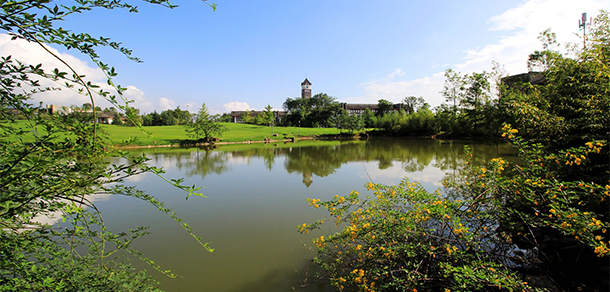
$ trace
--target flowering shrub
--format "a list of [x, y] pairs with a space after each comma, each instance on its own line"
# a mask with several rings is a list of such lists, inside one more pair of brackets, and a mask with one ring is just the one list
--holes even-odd
[[[451, 290], [474, 291], [490, 287], [518, 289], [525, 289], [527, 284], [519, 279], [512, 270], [496, 259], [507, 256], [510, 244], [507, 239], [498, 237], [495, 231], [494, 214], [495, 207], [481, 198], [478, 202], [450, 199], [439, 192], [429, 193], [420, 184], [404, 180], [396, 187], [370, 183], [365, 186], [374, 196], [363, 196], [354, 191], [347, 196], [336, 196], [333, 200], [323, 202], [316, 199], [308, 199], [311, 205], [326, 208], [335, 224], [344, 226], [342, 231], [327, 237], [323, 236], [314, 240], [319, 255], [313, 260], [327, 271], [330, 282], [341, 291], [410, 291]], [[298, 227], [305, 234], [320, 225], [324, 219], [310, 225], [304, 224]]]
[[[484, 167], [468, 165], [453, 179], [445, 181], [445, 191], [428, 192], [420, 184], [404, 180], [396, 186], [369, 183], [365, 186], [372, 194], [364, 196], [355, 191], [346, 196], [337, 196], [332, 200], [307, 199], [313, 208], [327, 208], [331, 221], [343, 228], [339, 233], [313, 240], [319, 255], [313, 260], [326, 270], [330, 282], [341, 291], [479, 291], [494, 287], [518, 291], [535, 289], [523, 279], [548, 275], [552, 279], [562, 272], [562, 265], [593, 266], [585, 270], [593, 277], [597, 277], [595, 267], [603, 266], [596, 260], [607, 262], [609, 251], [607, 210], [610, 186], [580, 181], [575, 182], [559, 179], [567, 167], [586, 167], [592, 155], [598, 155], [606, 145], [605, 141], [588, 142], [581, 147], [573, 148], [554, 154], [544, 152], [540, 145], [529, 145], [516, 136], [518, 131], [508, 125], [502, 130], [512, 138], [521, 151], [521, 162], [513, 165], [500, 158], [493, 159]], [[298, 227], [301, 232], [308, 233], [329, 219], [323, 219], [309, 225], [305, 224]], [[567, 247], [579, 247], [580, 259], [573, 259], [563, 250]], [[588, 281], [572, 274], [584, 284]], [[472, 156], [466, 151], [467, 158]]]
[[[309, 198], [310, 206], [328, 209], [331, 221], [343, 228], [339, 233], [313, 240], [319, 252], [314, 260], [326, 270], [330, 282], [340, 290], [359, 291], [475, 291], [502, 289], [512, 291], [544, 289], [608, 291], [610, 280], [608, 275], [610, 251], [610, 151], [607, 140], [610, 122], [610, 98], [608, 87], [610, 80], [610, 18], [606, 10], [595, 18], [584, 49], [574, 51], [576, 58], [567, 58], [553, 51], [537, 52], [530, 57], [530, 62], [541, 62], [540, 55], [546, 56], [543, 84], [531, 85], [523, 92], [502, 88], [500, 99], [507, 112], [505, 119], [516, 125], [504, 124], [502, 137], [511, 141], [519, 150], [519, 162], [510, 164], [501, 158], [492, 159], [486, 166], [476, 166], [466, 161], [466, 167], [445, 181], [443, 191], [428, 192], [419, 184], [403, 180], [397, 187], [370, 183], [365, 186], [372, 193], [363, 197], [356, 192], [324, 202]], [[304, 224], [298, 228], [305, 233], [320, 226], [324, 219], [310, 225]]]

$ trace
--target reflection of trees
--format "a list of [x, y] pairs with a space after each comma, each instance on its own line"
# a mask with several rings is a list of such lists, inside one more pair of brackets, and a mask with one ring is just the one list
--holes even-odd
[[243, 146], [246, 147], [242, 150], [236, 151], [232, 151], [232, 156], [237, 157], [246, 157], [244, 158], [256, 157], [263, 158], [267, 169], [271, 170], [275, 161], [276, 156], [282, 153], [286, 149], [280, 149], [273, 147], [274, 148], [269, 147], [261, 148], [245, 148], [249, 146]]
[[286, 157], [284, 165], [288, 173], [298, 172], [303, 174], [303, 182], [308, 188], [314, 180], [312, 174], [321, 177], [325, 177], [333, 173], [345, 162], [342, 158], [344, 157], [343, 152], [343, 145], [335, 145], [331, 146], [321, 146], [299, 147], [294, 147], [289, 151], [285, 153]]
[[229, 154], [224, 152], [207, 150], [191, 152], [191, 158], [183, 165], [179, 165], [179, 168], [183, 167], [187, 167], [186, 174], [188, 176], [193, 176], [197, 175], [201, 176], [202, 180], [209, 174], [220, 174], [230, 169], [227, 165], [227, 162], [230, 157]]
[[[408, 172], [416, 172], [421, 171], [434, 162], [434, 166], [444, 170], [456, 170], [464, 164], [463, 154], [466, 143], [446, 143], [438, 140], [386, 139], [379, 138], [364, 142], [353, 141], [331, 146], [307, 147], [293, 148], [292, 152], [286, 153], [285, 167], [289, 173], [296, 172], [303, 174], [303, 181], [306, 186], [310, 185], [313, 179], [312, 174], [323, 177], [333, 173], [344, 163], [362, 161], [378, 161], [379, 169], [386, 169], [390, 167], [396, 162], [400, 162], [402, 167]], [[495, 157], [507, 155], [514, 152], [510, 144], [492, 144], [468, 143], [474, 156], [473, 163], [478, 164], [486, 162]]]
[[196, 150], [187, 150], [175, 152], [157, 153], [148, 153], [147, 156], [153, 160], [157, 165], [162, 166], [166, 160], [177, 167], [181, 170], [185, 170], [186, 177], [199, 176], [203, 179], [209, 174], [220, 174], [229, 170], [230, 169], [227, 164], [230, 154], [225, 152], [198, 149]]
[[313, 183], [313, 175], [320, 177], [325, 177], [333, 173], [344, 164], [350, 162], [366, 162], [377, 161], [380, 169], [387, 169], [395, 163], [401, 163], [402, 168], [408, 172], [417, 172], [422, 171], [431, 164], [453, 176], [464, 166], [464, 146], [468, 144], [473, 154], [472, 163], [476, 165], [482, 165], [492, 158], [501, 156], [505, 159], [515, 152], [510, 144], [491, 144], [456, 142], [445, 142], [436, 140], [392, 139], [377, 138], [367, 141], [350, 141], [338, 143], [301, 146], [297, 143], [285, 148], [281, 148], [270, 145], [244, 145], [237, 150], [223, 151], [222, 147], [215, 150], [184, 150], [159, 154], [153, 153], [148, 156], [157, 161], [158, 165], [162, 165], [163, 159], [170, 159], [176, 161], [171, 163], [181, 169], [186, 168], [186, 175], [191, 176], [199, 175], [202, 179], [210, 173], [220, 174], [230, 169], [228, 165], [230, 158], [240, 157], [247, 158], [262, 158], [267, 169], [271, 171], [277, 157], [285, 156], [284, 167], [288, 173], [298, 173], [303, 175], [303, 183], [308, 187]]
[[512, 144], [505, 143], [497, 144], [470, 143], [462, 142], [454, 142], [448, 141], [443, 143], [444, 151], [437, 151], [435, 159], [436, 162], [434, 166], [442, 170], [447, 171], [443, 180], [454, 181], [463, 175], [463, 171], [467, 158], [464, 152], [465, 147], [467, 144], [473, 156], [470, 160], [470, 165], [481, 166], [486, 165], [492, 158], [501, 157], [510, 162], [513, 162], [516, 158], [516, 152]]

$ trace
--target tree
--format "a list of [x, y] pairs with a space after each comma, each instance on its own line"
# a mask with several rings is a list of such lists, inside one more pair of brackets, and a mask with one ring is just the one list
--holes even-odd
[[263, 113], [262, 122], [267, 125], [270, 126], [271, 126], [274, 124], [275, 120], [275, 116], [273, 111], [272, 110], [273, 108], [269, 105], [264, 109]]
[[[95, 49], [101, 46], [112, 47], [134, 61], [130, 51], [110, 39], [72, 31], [56, 27], [56, 23], [75, 13], [82, 13], [95, 8], [120, 9], [136, 12], [136, 7], [121, 1], [79, 1], [67, 6], [54, 4], [44, 0], [0, 2], [0, 29], [11, 34], [14, 38], [22, 39], [46, 48], [44, 44], [54, 45], [80, 52], [98, 65], [108, 78], [106, 83], [113, 87], [113, 91], [102, 90], [58, 56], [51, 55], [68, 66], [68, 72], [44, 68], [39, 64], [28, 65], [8, 56], [0, 57], [0, 149], [0, 206], [0, 286], [7, 291], [78, 291], [91, 290], [116, 291], [130, 289], [136, 291], [151, 291], [157, 289], [157, 282], [143, 272], [133, 272], [131, 266], [121, 259], [128, 253], [147, 262], [162, 273], [171, 275], [133, 249], [131, 243], [146, 232], [145, 226], [123, 233], [114, 233], [103, 225], [101, 215], [88, 199], [89, 195], [101, 193], [126, 195], [146, 201], [176, 220], [181, 220], [159, 201], [136, 188], [123, 185], [123, 178], [143, 172], [150, 172], [160, 175], [162, 170], [146, 166], [146, 159], [110, 152], [111, 147], [106, 147], [108, 141], [94, 119], [92, 123], [82, 123], [67, 114], [39, 115], [41, 108], [30, 103], [34, 94], [57, 89], [41, 86], [41, 80], [51, 80], [88, 95], [94, 113], [100, 109], [94, 104], [97, 98], [107, 99], [113, 106], [126, 113], [133, 125], [138, 125], [137, 112], [128, 103], [120, 104], [124, 88], [114, 83], [112, 79], [116, 74], [114, 69], [101, 61]], [[63, 213], [64, 227], [55, 228], [32, 219], [39, 215], [47, 215], [57, 211]], [[26, 118], [26, 129], [15, 127], [8, 118], [9, 109], [18, 109]], [[196, 187], [183, 186], [180, 179], [167, 181], [191, 195], [199, 195]], [[129, 164], [108, 166], [108, 155], [122, 155]], [[35, 142], [29, 143], [10, 137], [27, 137], [35, 135]], [[168, 1], [152, 0], [148, 2], [174, 8]], [[208, 249], [192, 232], [189, 226], [181, 223], [194, 239]]]
[[375, 116], [375, 114], [368, 108], [367, 107], [362, 115], [362, 118], [365, 124], [365, 127], [370, 128], [376, 127], [377, 119]]
[[529, 72], [537, 72], [544, 71], [548, 70], [551, 65], [553, 60], [559, 56], [559, 52], [555, 50], [558, 45], [556, 38], [556, 34], [550, 30], [550, 28], [542, 32], [538, 38], [542, 43], [543, 47], [543, 51], [536, 51], [530, 55], [527, 63]]
[[381, 117], [392, 111], [393, 107], [393, 103], [389, 101], [384, 99], [380, 99], [378, 102], [378, 107], [376, 115], [379, 117]]
[[289, 98], [284, 102], [283, 107], [288, 113], [286, 119], [287, 123], [293, 125], [299, 124], [303, 126], [311, 127], [315, 126], [328, 127], [332, 125], [332, 118], [334, 117], [340, 112], [341, 108], [340, 104], [335, 97], [330, 96], [325, 93], [319, 93], [310, 98]]
[[251, 115], [251, 111], [249, 110], [245, 110], [247, 111], [242, 112], [241, 117], [241, 121], [244, 123], [253, 123], [254, 118]]
[[215, 135], [221, 136], [224, 131], [228, 130], [228, 129], [216, 121], [217, 115], [213, 115], [209, 114], [208, 110], [205, 105], [204, 102], [201, 107], [195, 116], [194, 120], [190, 123], [186, 125], [186, 129], [185, 130], [190, 137], [194, 137], [199, 141], [200, 137], [207, 140], [211, 137]]
[[223, 123], [228, 123], [232, 122], [232, 118], [230, 114], [228, 113], [223, 113], [218, 117], [217, 121]]
[[115, 125], [122, 125], [123, 123], [121, 115], [117, 112], [116, 111], [113, 115], [113, 117], [112, 124]]
[[441, 93], [445, 98], [446, 102], [451, 103], [451, 110], [453, 118], [452, 124], [453, 122], [454, 124], [457, 117], [458, 111], [458, 106], [462, 98], [466, 83], [464, 79], [459, 72], [456, 72], [451, 69], [447, 69], [444, 74], [445, 78], [445, 82], [444, 87]]
[[174, 115], [174, 112], [175, 111], [167, 109], [169, 110], [162, 111], [160, 115], [160, 125], [163, 126], [175, 125], [177, 124], [177, 120]]
[[[312, 223], [297, 226], [300, 231], [306, 233], [326, 222], [341, 227], [337, 233], [313, 240], [318, 253], [314, 260], [325, 270], [332, 285], [342, 290], [357, 291], [490, 291], [495, 290], [518, 291], [608, 291], [608, 261], [610, 257], [610, 184], [610, 150], [608, 136], [610, 121], [610, 96], [607, 91], [610, 80], [610, 19], [606, 10], [594, 19], [587, 47], [570, 58], [555, 54], [544, 74], [544, 84], [530, 84], [533, 90], [521, 93], [506, 87], [501, 94], [506, 103], [512, 125], [505, 124], [502, 136], [512, 141], [518, 150], [520, 159], [510, 163], [500, 158], [492, 159], [486, 166], [474, 166], [470, 163], [444, 183], [445, 189], [431, 193], [420, 184], [404, 180], [396, 186], [366, 183], [371, 196], [362, 196], [357, 191], [325, 201], [308, 199], [310, 206], [327, 208], [330, 216]], [[472, 157], [467, 150], [465, 157]], [[476, 104], [474, 94], [471, 100]]]
[[176, 124], [179, 125], [184, 125], [188, 123], [191, 119], [191, 115], [189, 111], [187, 110], [181, 110], [179, 106], [177, 106], [177, 108], [173, 110], [173, 115], [176, 121]]
[[425, 101], [422, 97], [409, 96], [404, 98], [402, 102], [403, 108], [407, 113], [408, 114], [414, 113], [415, 112], [421, 107], [424, 105]]
[[364, 127], [364, 121], [361, 116], [357, 115], [350, 115], [346, 113], [342, 115], [341, 116], [341, 128], [344, 129], [348, 130], [350, 134], [353, 134], [355, 130], [356, 131], [360, 131], [365, 128]]

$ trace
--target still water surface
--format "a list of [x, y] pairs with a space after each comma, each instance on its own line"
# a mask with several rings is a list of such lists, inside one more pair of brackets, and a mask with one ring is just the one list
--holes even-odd
[[[149, 272], [162, 281], [162, 288], [168, 291], [289, 291], [320, 291], [320, 283], [311, 284], [313, 268], [309, 261], [315, 254], [310, 240], [333, 231], [330, 227], [304, 235], [297, 232], [296, 226], [322, 218], [327, 214], [323, 210], [309, 208], [305, 198], [329, 199], [337, 195], [346, 195], [354, 189], [364, 195], [369, 194], [363, 186], [371, 180], [376, 183], [396, 184], [405, 177], [421, 182], [430, 192], [441, 186], [441, 180], [463, 166], [464, 142], [445, 142], [434, 140], [376, 139], [368, 141], [333, 141], [301, 142], [285, 144], [222, 146], [214, 150], [192, 149], [159, 149], [146, 151], [152, 165], [165, 168], [167, 178], [186, 178], [185, 184], [203, 186], [202, 192], [208, 198], [192, 197], [185, 201], [186, 194], [168, 185], [152, 174], [145, 174], [130, 178], [125, 184], [134, 185], [163, 201], [191, 225], [195, 233], [216, 250], [209, 254], [175, 222], [152, 206], [133, 198], [114, 196], [96, 204], [103, 213], [106, 225], [116, 232], [143, 225], [150, 226], [151, 234], [138, 240], [134, 246], [165, 269], [170, 269], [179, 277], [172, 280], [154, 271]], [[510, 158], [515, 152], [509, 144], [484, 144], [468, 142], [476, 161], [487, 161], [494, 157]], [[147, 267], [138, 261], [133, 264], [140, 269]]]

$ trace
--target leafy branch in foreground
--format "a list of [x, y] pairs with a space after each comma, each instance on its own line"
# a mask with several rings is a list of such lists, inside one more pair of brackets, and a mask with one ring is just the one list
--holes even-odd
[[[70, 73], [55, 69], [48, 71], [41, 65], [24, 64], [10, 56], [0, 56], [0, 162], [0, 291], [39, 291], [43, 290], [64, 291], [93, 290], [116, 291], [156, 291], [158, 283], [144, 272], [135, 272], [126, 260], [128, 253], [143, 260], [162, 273], [172, 277], [171, 271], [166, 271], [131, 247], [133, 241], [148, 232], [142, 227], [124, 232], [114, 233], [107, 229], [100, 213], [89, 198], [96, 194], [119, 194], [138, 198], [153, 205], [176, 221], [208, 251], [212, 251], [172, 210], [165, 207], [162, 202], [136, 189], [122, 186], [123, 178], [151, 171], [161, 176], [162, 170], [146, 166], [147, 157], [130, 157], [124, 152], [114, 152], [109, 149], [106, 134], [96, 128], [97, 122], [87, 123], [69, 115], [47, 114], [42, 108], [30, 104], [33, 94], [59, 89], [58, 87], [42, 86], [43, 80], [48, 80], [88, 96], [95, 112], [94, 100], [99, 97], [107, 99], [116, 107], [133, 116], [133, 110], [122, 94], [126, 89], [113, 83], [112, 79], [116, 74], [115, 69], [102, 62], [94, 49], [99, 46], [106, 46], [119, 51], [134, 61], [140, 61], [120, 44], [103, 37], [95, 38], [86, 33], [74, 33], [54, 25], [71, 14], [85, 12], [95, 8], [115, 9], [120, 8], [136, 13], [138, 8], [121, 1], [100, 1], [78, 0], [74, 6], [55, 5], [44, 0], [6, 1], [0, 3], [0, 29], [10, 33], [13, 37], [36, 43], [69, 68]], [[47, 44], [59, 45], [69, 50], [74, 49], [87, 56], [105, 72], [110, 90], [104, 90], [101, 85], [89, 81], [47, 48]], [[59, 214], [64, 222], [60, 227], [52, 227], [39, 221], [38, 217]], [[162, 178], [191, 195], [198, 195], [196, 186], [184, 186], [181, 179], [171, 180]], [[121, 165], [109, 165], [106, 157], [118, 155], [127, 159], [128, 163]], [[25, 116], [27, 127], [17, 127], [12, 122], [15, 112]], [[150, 0], [145, 2], [175, 8], [167, 1]], [[27, 137], [33, 137], [36, 142], [28, 142]]]

